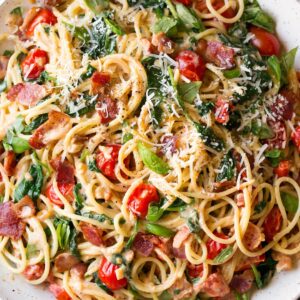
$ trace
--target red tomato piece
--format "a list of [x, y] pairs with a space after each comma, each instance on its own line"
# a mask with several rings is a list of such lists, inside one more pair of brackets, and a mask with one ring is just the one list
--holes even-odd
[[[73, 201], [73, 193], [74, 183], [57, 183], [58, 188], [61, 194], [65, 197], [70, 201]], [[54, 189], [53, 185], [51, 184], [46, 190], [46, 195], [51, 202], [56, 205], [62, 208], [65, 206], [55, 192]]]
[[299, 126], [297, 127], [296, 127], [294, 132], [293, 133], [292, 132], [291, 139], [296, 147], [297, 147], [297, 148], [300, 153], [300, 126]]
[[180, 52], [176, 59], [178, 61], [180, 74], [184, 76], [192, 81], [202, 81], [206, 68], [205, 63], [202, 57], [198, 54], [190, 50], [185, 50]]
[[45, 265], [43, 264], [34, 264], [36, 265], [31, 265], [27, 266], [23, 272], [23, 274], [27, 280], [31, 281], [39, 279], [43, 274], [44, 273]]
[[49, 286], [49, 291], [54, 294], [54, 295], [56, 298], [56, 300], [72, 300], [72, 299], [63, 288], [59, 285], [55, 283], [51, 283]]
[[190, 263], [187, 266], [187, 270], [189, 277], [194, 278], [202, 277], [203, 273], [203, 264], [195, 265], [194, 265]]
[[252, 26], [249, 31], [255, 36], [251, 39], [252, 44], [257, 48], [261, 55], [266, 56], [270, 56], [274, 55], [279, 56], [280, 54], [280, 50], [281, 46], [279, 41], [277, 37], [273, 34], [261, 28]]
[[215, 118], [216, 122], [223, 124], [227, 124], [228, 120], [229, 122], [230, 103], [226, 101], [225, 102], [222, 98], [218, 98], [218, 99], [215, 105]]
[[148, 207], [151, 202], [158, 202], [159, 200], [159, 196], [155, 186], [148, 184], [146, 184], [142, 183], [136, 187], [130, 196], [129, 195], [128, 206], [129, 210], [139, 217], [141, 218], [145, 218], [148, 212]]
[[282, 177], [287, 176], [289, 175], [289, 171], [291, 166], [289, 161], [285, 160], [279, 163], [278, 167], [274, 168], [274, 174], [278, 176], [278, 177]]
[[115, 265], [107, 260], [107, 259], [103, 257], [100, 263], [98, 274], [98, 276], [100, 279], [109, 289], [114, 290], [118, 290], [127, 286], [127, 278], [117, 279], [116, 273], [116, 270], [119, 269], [119, 266]]
[[192, 4], [192, 0], [175, 0], [175, 2], [177, 2], [181, 3], [186, 6], [190, 6]]
[[276, 206], [272, 208], [272, 209], [266, 218], [263, 225], [265, 237], [266, 237], [266, 241], [268, 242], [272, 241], [274, 237], [280, 230], [282, 223], [282, 218], [281, 213], [278, 207]]
[[100, 149], [98, 153], [97, 152], [96, 163], [98, 168], [104, 175], [110, 179], [115, 180], [117, 180], [115, 172], [115, 168], [118, 162], [118, 158], [119, 152], [121, 148], [121, 145], [120, 145], [114, 144], [116, 145], [108, 145], [100, 147]]
[[64, 289], [62, 292], [60, 292], [56, 298], [56, 300], [72, 300], [72, 299]]
[[55, 15], [53, 14], [51, 10], [45, 8], [41, 8], [35, 16], [28, 25], [26, 32], [26, 36], [29, 37], [30, 37], [33, 35], [35, 27], [39, 24], [43, 23], [46, 24], [53, 25], [57, 23], [57, 19]]
[[109, 73], [105, 72], [101, 72], [95, 71], [97, 72], [94, 72], [91, 78], [91, 90], [92, 94], [101, 94], [104, 92], [103, 88], [109, 84], [111, 79], [111, 77]]
[[22, 63], [21, 65], [23, 76], [27, 79], [34, 79], [38, 78], [45, 68], [45, 66], [49, 61], [47, 52], [38, 48], [37, 48], [30, 50], [25, 59]]
[[118, 108], [117, 101], [112, 99], [111, 98], [106, 96], [102, 97], [101, 96], [98, 98], [98, 102], [96, 106], [96, 109], [100, 118], [100, 123], [102, 124], [106, 124], [110, 122], [115, 119], [117, 115], [119, 110]]
[[[225, 244], [219, 243], [211, 239], [210, 239], [206, 242], [207, 252], [208, 250], [207, 258], [210, 259], [214, 259], [223, 249], [227, 248], [227, 244]], [[225, 234], [216, 232], [213, 233], [218, 237], [223, 239], [227, 239], [228, 238]]]

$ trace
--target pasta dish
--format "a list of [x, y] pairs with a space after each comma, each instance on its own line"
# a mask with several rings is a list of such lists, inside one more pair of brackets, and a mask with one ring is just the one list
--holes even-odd
[[2, 265], [34, 285], [45, 284], [58, 300], [81, 299], [159, 299], [250, 299], [253, 290], [265, 288], [275, 272], [292, 269], [300, 249], [300, 176], [300, 112], [299, 75], [293, 67], [297, 49], [286, 51], [276, 35], [275, 22], [255, 0], [44, 0], [27, 7], [16, 7], [5, 15], [8, 31], [0, 35], [1, 44], [7, 46], [0, 56], [0, 258]]

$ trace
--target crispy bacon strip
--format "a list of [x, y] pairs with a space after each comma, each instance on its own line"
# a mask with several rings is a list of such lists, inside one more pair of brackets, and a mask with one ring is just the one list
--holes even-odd
[[36, 149], [41, 149], [47, 145], [47, 144], [60, 139], [64, 137], [72, 127], [71, 118], [67, 115], [61, 112], [51, 111], [48, 115], [48, 119], [46, 122], [36, 129], [34, 133], [30, 139], [29, 142], [32, 147]]
[[261, 243], [264, 239], [264, 237], [259, 227], [254, 224], [250, 222], [243, 238], [243, 241], [248, 249], [251, 251], [253, 251], [258, 248]]
[[19, 217], [17, 213], [16, 209], [13, 203], [11, 202], [7, 202], [0, 204], [0, 236], [7, 236], [15, 240], [19, 240], [23, 234], [25, 229], [25, 225]]
[[234, 275], [230, 284], [231, 287], [238, 292], [242, 294], [248, 292], [252, 287], [254, 279], [254, 276], [252, 270], [247, 270], [243, 272], [244, 273]]
[[66, 159], [63, 161], [62, 162], [61, 157], [56, 157], [50, 161], [50, 164], [51, 166], [57, 173], [56, 179], [58, 184], [75, 184], [75, 180], [74, 178], [75, 174], [75, 170], [73, 165], [67, 160]]
[[11, 88], [8, 92], [7, 95], [7, 99], [10, 101], [16, 101], [20, 103], [22, 105], [29, 107], [34, 106], [47, 95], [47, 91], [45, 87], [45, 86], [33, 83], [19, 83]]
[[61, 253], [55, 258], [55, 262], [54, 263], [57, 270], [57, 271], [61, 273], [69, 270], [79, 263], [79, 261], [76, 257], [69, 253]]
[[107, 87], [109, 85], [111, 78], [110, 74], [106, 72], [101, 72], [98, 71], [94, 72], [91, 78], [91, 91], [90, 91], [93, 95], [98, 94], [100, 95], [105, 93], [105, 87]]
[[15, 151], [9, 150], [11, 151], [7, 151], [7, 153], [4, 159], [4, 168], [7, 176], [11, 176], [14, 175], [14, 172], [16, 164], [16, 156], [14, 152]]
[[82, 232], [84, 239], [88, 241], [92, 244], [96, 246], [100, 246], [103, 245], [103, 241], [102, 237], [103, 235], [103, 231], [99, 228], [90, 224], [83, 222], [80, 223], [80, 228]]

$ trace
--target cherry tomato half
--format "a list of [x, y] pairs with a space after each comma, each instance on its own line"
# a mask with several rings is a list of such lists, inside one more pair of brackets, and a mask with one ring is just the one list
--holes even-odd
[[98, 272], [98, 276], [103, 283], [110, 289], [113, 290], [117, 290], [123, 288], [127, 286], [127, 278], [117, 279], [116, 273], [116, 270], [119, 269], [119, 266], [115, 265], [107, 260], [107, 259], [103, 257], [100, 263], [99, 269]]
[[[207, 252], [208, 250], [207, 257], [209, 259], [214, 259], [223, 249], [227, 248], [228, 245], [217, 242], [211, 239], [210, 239], [206, 242]], [[216, 232], [213, 233], [218, 237], [223, 239], [227, 239], [228, 238], [225, 234]]]
[[275, 173], [278, 177], [282, 177], [287, 176], [289, 175], [289, 171], [291, 166], [289, 161], [285, 160], [279, 163], [278, 167], [274, 168], [274, 175]]
[[146, 184], [142, 183], [136, 187], [130, 196], [129, 195], [128, 206], [129, 210], [139, 217], [141, 218], [145, 218], [148, 212], [148, 207], [151, 202], [158, 202], [159, 200], [159, 196], [155, 186], [148, 184]]
[[41, 8], [31, 21], [28, 26], [26, 32], [27, 37], [31, 37], [33, 35], [35, 27], [39, 24], [43, 23], [46, 24], [53, 25], [57, 23], [57, 19], [55, 15], [53, 14], [51, 10], [45, 8]]
[[266, 237], [266, 241], [269, 242], [273, 240], [273, 238], [280, 230], [282, 222], [282, 218], [281, 213], [278, 207], [276, 206], [277, 207], [273, 207], [269, 214], [267, 216], [265, 220], [263, 225], [265, 237]]
[[266, 56], [270, 56], [274, 55], [279, 56], [280, 54], [280, 47], [281, 49], [280, 43], [277, 37], [273, 34], [261, 28], [255, 27], [254, 26], [250, 28], [250, 31], [254, 36], [251, 41], [253, 45], [257, 48], [261, 55]]
[[47, 52], [43, 50], [36, 48], [37, 49], [32, 49], [28, 54], [24, 61], [22, 62], [21, 67], [24, 78], [25, 77], [28, 79], [34, 79], [38, 78], [45, 68], [45, 66], [49, 61]]
[[[73, 195], [74, 183], [57, 183], [58, 188], [62, 195], [68, 199], [66, 200], [72, 201], [74, 196]], [[65, 206], [55, 192], [53, 185], [51, 184], [46, 190], [46, 195], [51, 202], [56, 205], [62, 208]]]
[[180, 52], [176, 59], [178, 61], [180, 74], [184, 76], [192, 81], [202, 81], [206, 68], [205, 63], [202, 57], [198, 54], [190, 50], [185, 50]]

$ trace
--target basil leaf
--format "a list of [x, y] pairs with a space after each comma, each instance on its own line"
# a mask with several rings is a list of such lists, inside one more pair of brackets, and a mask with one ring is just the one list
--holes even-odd
[[187, 102], [191, 104], [195, 103], [194, 102], [194, 101], [199, 93], [199, 90], [201, 86], [202, 82], [198, 81], [193, 81], [195, 82], [186, 83], [182, 83], [178, 85], [178, 91], [182, 99]]
[[166, 211], [177, 211], [177, 212], [185, 210], [186, 206], [187, 208], [187, 203], [186, 203], [182, 200], [180, 198], [176, 198], [176, 199], [167, 209], [166, 207]]
[[263, 200], [259, 202], [255, 205], [254, 209], [255, 213], [261, 213], [265, 208], [267, 204], [266, 200]]
[[153, 203], [151, 203], [148, 208], [148, 212], [146, 218], [146, 219], [151, 222], [155, 222], [159, 220], [162, 216], [164, 214], [164, 210], [157, 204]]
[[60, 249], [64, 250], [68, 249], [70, 243], [71, 235], [71, 230], [70, 223], [68, 220], [61, 218], [55, 218], [54, 223], [55, 229], [56, 227], [56, 231], [58, 242], [58, 246], [59, 244]]
[[274, 56], [269, 57], [267, 61], [269, 69], [270, 69], [271, 75], [274, 79], [275, 81], [275, 83], [280, 83], [281, 77], [281, 71], [280, 62], [276, 55], [272, 55]]
[[177, 33], [177, 29], [178, 21], [175, 19], [170, 17], [164, 16], [155, 23], [153, 29], [154, 33], [164, 32], [166, 35], [171, 36], [175, 35]]
[[213, 110], [215, 106], [213, 102], [208, 101], [206, 102], [202, 102], [196, 106], [198, 110], [200, 116], [204, 116], [208, 114], [209, 112]]
[[3, 56], [10, 57], [13, 55], [14, 51], [12, 50], [6, 50], [3, 52]]
[[297, 212], [299, 203], [298, 197], [296, 197], [290, 194], [285, 192], [280, 192], [281, 196], [282, 202], [286, 210], [290, 213], [296, 214], [295, 213]]
[[109, 3], [109, 1], [107, 0], [84, 0], [84, 1], [88, 8], [92, 10], [95, 14], [98, 14], [108, 7]]
[[235, 160], [233, 156], [232, 151], [229, 151], [224, 157], [220, 163], [219, 172], [216, 178], [217, 181], [219, 182], [224, 180], [229, 181], [233, 179], [236, 173], [236, 165]]
[[24, 177], [15, 189], [14, 194], [14, 202], [19, 202], [24, 196], [28, 195], [33, 201], [37, 200], [41, 192], [43, 185], [44, 175], [43, 177], [42, 166], [39, 164], [33, 164], [28, 171], [30, 175], [30, 179], [28, 180]]
[[241, 73], [240, 69], [236, 68], [237, 69], [227, 70], [223, 71], [223, 74], [225, 78], [230, 79], [236, 78], [240, 77]]
[[213, 129], [202, 124], [194, 122], [194, 124], [203, 142], [206, 146], [210, 147], [215, 150], [219, 152], [223, 150], [225, 146], [225, 144], [223, 140], [214, 133]]
[[165, 5], [165, 1], [163, 0], [129, 0], [127, 1], [129, 6], [136, 6], [144, 8], [159, 8], [159, 7], [163, 8]]
[[123, 29], [114, 21], [108, 18], [104, 18], [104, 20], [106, 24], [110, 29], [112, 32], [120, 36], [124, 35], [125, 33]]
[[252, 270], [255, 278], [257, 288], [260, 289], [263, 287], [263, 284], [261, 280], [261, 275], [257, 269], [255, 265], [251, 265]]
[[71, 227], [71, 231], [69, 243], [69, 249], [72, 255], [80, 259], [81, 256], [80, 255], [79, 248], [78, 250], [77, 237], [78, 235], [76, 230], [72, 225]]
[[47, 114], [42, 114], [40, 115], [36, 118], [30, 123], [24, 127], [23, 132], [24, 133], [30, 133], [41, 125], [48, 120], [48, 114], [46, 113]]
[[86, 212], [81, 215], [87, 218], [95, 220], [101, 223], [106, 222], [110, 223], [108, 224], [113, 224], [113, 220], [111, 218], [104, 214], [101, 214], [91, 213]]
[[96, 160], [92, 158], [88, 159], [88, 170], [100, 173], [100, 171], [97, 166]]
[[40, 251], [39, 250], [36, 245], [32, 244], [27, 244], [26, 251], [26, 258], [29, 259], [30, 259], [38, 255]]
[[165, 175], [170, 171], [170, 166], [159, 157], [150, 149], [144, 145], [141, 141], [138, 141], [138, 151], [141, 158], [146, 167], [158, 174]]
[[85, 73], [83, 73], [80, 77], [81, 80], [83, 81], [91, 77], [92, 77], [92, 76], [97, 69], [91, 65], [89, 64]]
[[128, 133], [128, 132], [124, 134], [122, 138], [122, 143], [124, 144], [133, 139], [133, 134], [132, 133]]
[[72, 117], [76, 117], [84, 115], [90, 112], [95, 110], [95, 108], [97, 101], [98, 96], [90, 96], [86, 94], [81, 94], [77, 99], [73, 101], [68, 102], [65, 113]]
[[298, 47], [291, 50], [287, 53], [282, 56], [280, 61], [281, 63], [281, 74], [282, 72], [281, 83], [283, 85], [288, 84], [288, 75], [290, 71], [294, 66], [296, 56], [298, 49]]
[[39, 84], [43, 84], [47, 82], [50, 82], [51, 81], [55, 83], [56, 81], [54, 77], [50, 76], [48, 72], [44, 70], [40, 75], [37, 80], [36, 82]]
[[186, 6], [180, 3], [176, 3], [176, 7], [177, 13], [179, 18], [187, 29], [196, 29], [199, 31], [203, 31], [206, 29], [205, 28], [201, 20], [197, 17], [193, 11]]
[[284, 152], [280, 150], [276, 149], [274, 149], [265, 152], [265, 156], [270, 162], [272, 167], [277, 167], [279, 164], [282, 158], [284, 158]]
[[257, 136], [261, 139], [269, 139], [273, 137], [274, 135], [274, 133], [270, 127], [266, 124], [261, 122], [255, 121], [253, 121], [251, 127], [251, 132], [255, 135]]
[[170, 229], [163, 226], [151, 223], [147, 223], [146, 226], [146, 228], [147, 232], [148, 232], [155, 235], [165, 237], [171, 237], [176, 233]]
[[132, 233], [125, 246], [126, 251], [127, 250], [131, 248], [134, 240], [138, 232], [139, 226], [139, 221], [136, 221], [136, 222], [133, 229]]
[[16, 154], [20, 154], [30, 149], [30, 146], [28, 141], [22, 138], [15, 136], [13, 136], [10, 145], [11, 145], [13, 150]]
[[233, 252], [233, 248], [234, 247], [230, 246], [224, 249], [215, 257], [213, 261], [215, 262], [213, 263], [222, 263], [226, 261], [231, 256]]
[[80, 191], [82, 187], [83, 186], [79, 183], [74, 186], [74, 189], [73, 194], [74, 192], [75, 202], [76, 210], [79, 211], [84, 207], [83, 203], [84, 201], [83, 197], [80, 192]]
[[90, 42], [91, 37], [88, 31], [85, 27], [79, 27], [66, 23], [64, 23], [67, 29], [71, 32], [73, 36], [79, 40], [84, 44], [86, 44]]

